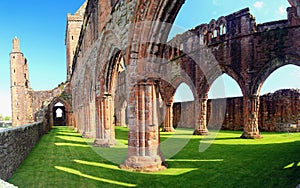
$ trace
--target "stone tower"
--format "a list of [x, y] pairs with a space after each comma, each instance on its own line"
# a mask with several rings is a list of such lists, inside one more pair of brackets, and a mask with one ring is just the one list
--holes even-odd
[[22, 52], [20, 50], [20, 42], [19, 40], [16, 36], [13, 40], [13, 45], [12, 50], [10, 54], [10, 67], [11, 89], [11, 97], [12, 119], [12, 125], [14, 126], [23, 125], [27, 123], [27, 118], [28, 120], [27, 113], [28, 103], [27, 105], [28, 97], [28, 91], [30, 90], [29, 79], [27, 60], [24, 56]]
[[66, 33], [65, 37], [66, 53], [66, 58], [67, 80], [69, 80], [72, 73], [73, 58], [76, 50], [77, 45], [80, 35], [81, 30], [83, 23], [84, 20], [83, 19], [84, 16], [87, 3], [87, 1], [85, 1], [82, 6], [78, 9], [76, 13], [72, 15], [72, 14], [69, 13], [67, 16]]

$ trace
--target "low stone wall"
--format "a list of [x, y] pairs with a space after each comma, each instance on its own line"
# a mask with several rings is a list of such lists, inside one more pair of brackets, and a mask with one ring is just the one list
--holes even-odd
[[18, 127], [0, 130], [0, 179], [7, 180], [11, 177], [20, 164], [22, 163], [29, 153], [39, 140], [44, 133], [44, 126], [42, 122], [38, 122], [40, 123], [35, 123], [30, 125], [26, 125]]

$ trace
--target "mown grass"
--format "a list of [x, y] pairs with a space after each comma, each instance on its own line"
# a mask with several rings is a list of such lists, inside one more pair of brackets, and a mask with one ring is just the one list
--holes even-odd
[[[92, 148], [88, 145], [92, 140], [85, 140], [78, 134], [67, 127], [54, 127], [49, 134], [43, 136], [41, 140], [26, 159], [17, 170], [13, 177], [8, 181], [22, 188], [23, 187], [61, 187], [65, 188], [72, 187], [129, 187], [133, 186], [140, 187], [257, 187], [296, 187], [300, 182], [300, 133], [263, 133], [264, 138], [260, 140], [248, 140], [240, 139], [241, 132], [225, 131], [221, 131], [215, 139], [212, 137], [191, 136], [185, 133], [174, 135], [167, 133], [161, 133], [161, 139], [163, 143], [167, 143], [172, 149], [178, 151], [175, 156], [167, 160], [169, 166], [167, 170], [154, 173], [140, 173], [124, 171], [118, 168], [118, 164], [113, 163], [103, 158], [103, 153], [110, 151], [114, 151], [114, 156], [121, 158], [126, 155], [127, 134], [128, 130], [123, 127], [116, 127], [116, 133], [119, 143], [114, 149]], [[181, 150], [180, 145], [186, 141], [187, 143]], [[162, 149], [164, 153], [166, 147], [162, 144]]]

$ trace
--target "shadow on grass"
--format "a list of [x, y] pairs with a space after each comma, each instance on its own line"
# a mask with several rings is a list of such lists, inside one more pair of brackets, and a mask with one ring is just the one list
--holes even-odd
[[[150, 187], [296, 187], [300, 182], [300, 149], [299, 134], [285, 135], [270, 134], [270, 138], [258, 141], [252, 140], [244, 140], [238, 139], [240, 132], [220, 132], [215, 142], [204, 152], [198, 153], [199, 142], [202, 137], [197, 136], [193, 136], [184, 148], [172, 158], [167, 160], [169, 167], [167, 170], [154, 173], [138, 173], [121, 170], [118, 165], [108, 161], [95, 153], [84, 141], [78, 134], [66, 127], [59, 127], [51, 130], [49, 134], [45, 135], [18, 169], [14, 176], [8, 181], [20, 187], [90, 187]], [[126, 134], [126, 129], [116, 129], [116, 135], [121, 136], [121, 139], [125, 139]], [[275, 141], [285, 139], [289, 142], [271, 144]], [[119, 148], [112, 148], [113, 153], [118, 153]]]

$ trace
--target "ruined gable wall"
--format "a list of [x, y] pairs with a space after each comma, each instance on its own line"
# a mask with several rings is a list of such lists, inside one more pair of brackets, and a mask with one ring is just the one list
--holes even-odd
[[[63, 95], [65, 91], [68, 84], [66, 83], [62, 83], [55, 88], [51, 90], [41, 91], [29, 91], [28, 94], [29, 101], [31, 105], [28, 108], [30, 109], [27, 114], [28, 118], [29, 116], [32, 122], [37, 121], [37, 118], [39, 119], [39, 117], [37, 117], [37, 113], [38, 112], [42, 109], [46, 109], [48, 112], [48, 105], [52, 102], [54, 98], [59, 97], [64, 97], [61, 95]], [[69, 99], [65, 97], [67, 101]]]

